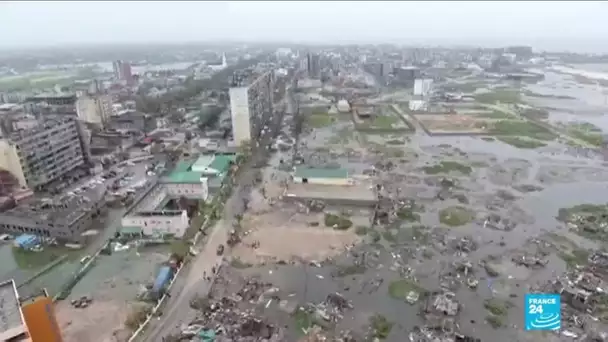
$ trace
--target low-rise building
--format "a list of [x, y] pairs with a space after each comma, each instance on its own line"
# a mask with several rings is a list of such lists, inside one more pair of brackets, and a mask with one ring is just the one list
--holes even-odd
[[105, 204], [104, 199], [108, 188], [103, 184], [93, 183], [95, 184], [82, 186], [77, 192], [72, 192], [52, 198], [40, 198], [31, 200], [0, 214], [0, 230], [5, 233], [16, 234], [21, 234], [25, 233], [45, 238], [53, 238], [66, 242], [82, 242], [85, 238], [81, 235], [92, 226], [93, 221], [100, 213]]
[[186, 210], [158, 210], [154, 211], [138, 212], [124, 216], [121, 221], [122, 227], [140, 227], [144, 235], [152, 236], [159, 235], [171, 234], [177, 237], [183, 236], [189, 225], [189, 219]]
[[354, 184], [353, 180], [350, 178], [346, 169], [324, 169], [305, 167], [297, 167], [293, 175], [293, 179], [294, 183], [324, 185], [341, 185], [346, 186]]

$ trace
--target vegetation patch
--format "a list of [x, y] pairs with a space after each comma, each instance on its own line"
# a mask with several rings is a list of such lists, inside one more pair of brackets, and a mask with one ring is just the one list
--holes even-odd
[[351, 276], [365, 273], [367, 269], [364, 264], [352, 264], [354, 265], [337, 266], [336, 272], [336, 275], [340, 277]]
[[441, 223], [451, 227], [461, 226], [466, 224], [470, 222], [474, 219], [475, 215], [471, 210], [461, 206], [452, 206], [439, 211], [439, 219]]
[[395, 323], [389, 321], [385, 316], [378, 314], [370, 317], [370, 325], [372, 330], [373, 338], [381, 339], [385, 339], [389, 336], [392, 329]]
[[489, 92], [475, 95], [475, 100], [481, 103], [494, 104], [498, 102], [508, 104], [513, 104], [522, 103], [521, 98], [519, 90], [505, 89], [499, 89]]
[[502, 111], [496, 110], [492, 110], [494, 111], [480, 112], [474, 114], [475, 117], [493, 119], [506, 119], [513, 118], [513, 116]]
[[547, 144], [543, 142], [522, 137], [510, 136], [500, 136], [496, 138], [500, 141], [520, 149], [533, 149], [547, 146]]
[[368, 231], [369, 231], [369, 227], [361, 225], [357, 226], [356, 225], [355, 232], [356, 234], [360, 236], [364, 236], [367, 235]]
[[573, 268], [577, 266], [582, 266], [587, 264], [590, 255], [589, 251], [584, 249], [579, 248], [575, 248], [569, 251], [561, 251], [557, 254], [566, 264], [568, 267]]
[[329, 126], [333, 124], [333, 123], [337, 120], [328, 113], [324, 112], [314, 112], [309, 115], [309, 116], [307, 120], [308, 125], [313, 128], [321, 128]]
[[240, 258], [236, 257], [234, 258], [232, 258], [231, 263], [230, 261], [232, 267], [239, 269], [244, 269], [249, 268], [253, 266], [253, 264], [244, 262]]
[[488, 324], [493, 328], [496, 329], [498, 329], [505, 326], [503, 318], [499, 316], [492, 315], [488, 315], [485, 319]]
[[544, 141], [550, 141], [555, 139], [557, 136], [546, 128], [528, 121], [519, 120], [501, 120], [494, 123], [490, 129], [490, 133], [499, 136], [513, 136], [526, 137]]
[[408, 279], [403, 279], [394, 281], [389, 284], [388, 292], [390, 297], [395, 299], [402, 300], [406, 300], [410, 292], [415, 292], [421, 295], [426, 294], [426, 290], [412, 280]]
[[326, 227], [332, 227], [337, 230], [345, 230], [349, 229], [353, 225], [352, 221], [345, 217], [336, 215], [334, 214], [326, 213], [324, 217], [324, 223]]
[[397, 211], [396, 216], [405, 221], [412, 222], [418, 222], [422, 219], [421, 218], [419, 214], [414, 211], [417, 210], [413, 207], [408, 207], [410, 208], [402, 208]]
[[484, 308], [489, 311], [492, 315], [497, 316], [508, 316], [508, 311], [513, 305], [511, 302], [495, 298], [491, 298], [493, 299], [488, 299], [484, 301]]
[[543, 120], [548, 119], [549, 115], [549, 111], [547, 109], [541, 108], [534, 108], [530, 107], [525, 109], [521, 111], [521, 115], [527, 118], [534, 120]]
[[559, 99], [566, 100], [572, 100], [577, 98], [571, 96], [565, 95], [542, 94], [528, 90], [525, 90], [524, 93], [525, 96], [541, 98]]
[[472, 173], [472, 169], [470, 166], [462, 164], [458, 162], [450, 161], [443, 161], [438, 164], [431, 166], [426, 166], [421, 169], [427, 174], [433, 175], [442, 173], [459, 172], [463, 174], [468, 175]]
[[573, 137], [581, 140], [591, 145], [596, 146], [602, 146], [604, 142], [603, 136], [601, 128], [598, 127], [590, 123], [584, 122], [577, 122], [565, 125], [566, 133]]

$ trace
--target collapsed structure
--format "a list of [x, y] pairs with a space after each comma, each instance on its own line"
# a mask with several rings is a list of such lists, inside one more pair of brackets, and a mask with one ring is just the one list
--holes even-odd
[[81, 234], [89, 229], [93, 221], [100, 213], [105, 203], [104, 199], [107, 192], [106, 184], [94, 182], [79, 188], [78, 193], [73, 192], [49, 198], [37, 198], [0, 214], [0, 230], [9, 233], [17, 234], [30, 233], [45, 238], [54, 238], [61, 241], [70, 242], [82, 242], [84, 238]]

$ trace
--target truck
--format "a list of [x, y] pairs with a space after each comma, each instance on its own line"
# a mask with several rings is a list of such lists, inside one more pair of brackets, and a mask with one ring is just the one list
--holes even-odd
[[168, 266], [164, 266], [160, 268], [160, 269], [152, 287], [151, 293], [154, 297], [158, 298], [162, 297], [167, 286], [173, 277], [174, 271], [172, 267]]

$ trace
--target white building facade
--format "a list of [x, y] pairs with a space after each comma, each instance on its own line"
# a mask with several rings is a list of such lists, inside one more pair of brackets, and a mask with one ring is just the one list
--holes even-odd
[[170, 211], [140, 212], [129, 215], [123, 217], [121, 223], [123, 227], [140, 227], [142, 230], [144, 235], [151, 235], [149, 236], [171, 234], [177, 237], [182, 237], [189, 226], [189, 221], [187, 213], [185, 210], [172, 210]]
[[415, 79], [414, 84], [414, 90], [413, 94], [419, 96], [427, 96], [431, 92], [433, 81], [432, 79]]
[[274, 70], [263, 73], [246, 86], [231, 87], [229, 91], [233, 137], [236, 144], [240, 146], [243, 142], [250, 141], [258, 137], [266, 118], [272, 116], [273, 104], [274, 80]]

